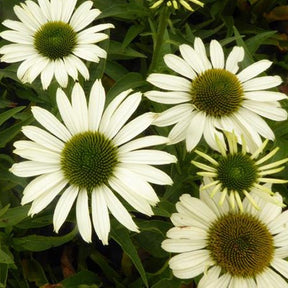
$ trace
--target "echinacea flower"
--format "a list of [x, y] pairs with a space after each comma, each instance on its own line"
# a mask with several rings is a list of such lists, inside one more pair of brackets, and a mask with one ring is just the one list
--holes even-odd
[[260, 147], [252, 154], [246, 151], [246, 145], [244, 137], [242, 137], [242, 148], [238, 152], [237, 139], [234, 133], [225, 132], [228, 144], [228, 152], [218, 138], [217, 140], [218, 147], [221, 154], [213, 158], [205, 153], [198, 150], [194, 150], [197, 154], [206, 160], [204, 163], [193, 160], [192, 163], [203, 171], [196, 173], [204, 178], [204, 185], [200, 187], [201, 191], [208, 189], [211, 198], [217, 193], [222, 194], [220, 198], [220, 206], [227, 193], [233, 210], [236, 202], [241, 212], [243, 209], [241, 199], [245, 196], [255, 208], [259, 208], [250, 193], [252, 191], [267, 201], [272, 201], [272, 197], [273, 193], [267, 184], [280, 183], [286, 183], [286, 180], [268, 177], [267, 176], [280, 172], [286, 167], [282, 166], [288, 161], [288, 158], [269, 163], [266, 162], [278, 152], [279, 148], [278, 146], [265, 155], [264, 150], [268, 142], [267, 138]]
[[165, 111], [153, 123], [158, 126], [167, 126], [176, 124], [169, 133], [170, 145], [186, 139], [186, 147], [188, 151], [193, 150], [203, 136], [208, 144], [214, 149], [218, 149], [216, 142], [215, 135], [224, 143], [223, 136], [221, 130], [235, 132], [240, 142], [240, 134], [244, 135], [250, 151], [255, 151], [262, 143], [261, 136], [268, 139], [274, 140], [274, 133], [261, 116], [276, 121], [281, 121], [287, 119], [287, 112], [280, 105], [278, 101], [287, 98], [285, 94], [278, 92], [265, 90], [278, 86], [282, 81], [279, 76], [265, 76], [255, 77], [271, 67], [272, 62], [267, 60], [261, 60], [247, 67], [238, 73], [240, 63], [244, 57], [244, 51], [242, 47], [235, 46], [225, 60], [223, 49], [218, 41], [212, 40], [210, 44], [210, 60], [208, 59], [205, 47], [200, 38], [195, 38], [194, 48], [186, 44], [180, 45], [181, 57], [171, 54], [165, 55], [164, 60], [167, 66], [182, 76], [153, 73], [148, 76], [147, 81], [163, 90], [161, 91], [149, 91], [145, 94], [150, 100], [174, 106]]
[[[175, 227], [171, 228], [167, 233], [168, 238], [162, 242], [162, 248], [170, 253], [178, 253], [169, 260], [169, 266], [176, 277], [183, 279], [191, 279], [204, 273], [197, 287], [202, 288], [234, 288], [238, 287], [261, 288], [267, 287], [280, 288], [287, 288], [288, 268], [288, 263], [286, 259], [288, 255], [288, 247], [287, 243], [288, 235], [288, 211], [283, 212], [281, 207], [262, 200], [255, 195], [255, 200], [261, 210], [254, 209], [248, 199], [244, 199], [243, 204], [244, 211], [232, 210], [226, 199], [222, 206], [217, 205], [217, 200], [209, 196], [207, 192], [202, 192], [199, 199], [186, 194], [180, 196], [180, 200], [176, 205], [177, 213], [172, 214], [171, 219]], [[273, 197], [282, 202], [282, 197], [276, 192]]]
[[193, 11], [194, 11], [189, 2], [191, 2], [202, 7], [204, 6], [203, 2], [196, 0], [158, 0], [149, 8], [153, 9], [157, 8], [163, 4], [165, 2], [168, 7], [174, 7], [172, 8], [176, 10], [179, 9], [179, 5], [181, 5], [186, 9], [192, 12]]
[[79, 72], [85, 79], [89, 79], [89, 72], [86, 66], [81, 59], [87, 60], [93, 62], [99, 62], [100, 58], [106, 58], [106, 51], [95, 44], [106, 39], [109, 36], [99, 31], [115, 27], [111, 24], [101, 24], [86, 28], [101, 12], [97, 9], [92, 9], [93, 1], [84, 1], [75, 11], [76, 0], [38, 0], [38, 5], [34, 2], [29, 0], [24, 3], [14, 6], [14, 12], [20, 21], [9, 20], [5, 20], [2, 24], [10, 29], [0, 33], [2, 38], [15, 43], [6, 45], [0, 48], [0, 54], [5, 54], [1, 57], [1, 61], [9, 63], [22, 62], [17, 71], [17, 75], [20, 80], [25, 83], [32, 83], [40, 73], [43, 89], [47, 89], [54, 75], [61, 87], [66, 87], [68, 82], [68, 74], [76, 81]]
[[46, 130], [33, 126], [23, 126], [23, 133], [32, 141], [22, 140], [14, 142], [15, 153], [28, 160], [13, 165], [10, 170], [19, 177], [29, 177], [38, 176], [27, 185], [23, 192], [22, 205], [33, 202], [28, 214], [33, 215], [43, 210], [57, 195], [61, 195], [56, 206], [53, 217], [54, 230], [58, 232], [68, 215], [76, 200], [76, 218], [80, 234], [86, 242], [91, 242], [92, 228], [89, 209], [91, 202], [91, 215], [94, 228], [98, 237], [104, 244], [108, 244], [108, 237], [110, 230], [109, 210], [118, 221], [132, 231], [139, 231], [131, 216], [115, 194], [120, 196], [136, 210], [149, 216], [153, 214], [152, 208], [159, 200], [153, 188], [150, 183], [162, 185], [172, 185], [172, 180], [168, 175], [153, 166], [171, 163], [176, 161], [176, 157], [166, 152], [145, 148], [167, 142], [167, 137], [153, 135], [142, 137], [132, 140], [149, 126], [156, 115], [150, 112], [142, 115], [125, 124], [137, 108], [141, 100], [141, 92], [130, 94], [131, 90], [124, 91], [112, 100], [104, 111], [105, 92], [100, 80], [96, 80], [91, 90], [88, 105], [82, 88], [77, 82], [74, 86], [70, 102], [61, 88], [57, 90], [57, 104], [64, 125], [55, 116], [45, 109], [36, 106], [32, 107], [32, 112], [35, 118]]

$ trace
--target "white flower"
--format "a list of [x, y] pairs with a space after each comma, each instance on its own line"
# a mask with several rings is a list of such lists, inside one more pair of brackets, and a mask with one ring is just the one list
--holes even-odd
[[[167, 233], [168, 238], [162, 242], [162, 248], [166, 251], [179, 254], [172, 257], [169, 262], [169, 266], [176, 277], [183, 279], [193, 278], [203, 273], [204, 274], [197, 287], [202, 288], [234, 288], [238, 287], [261, 288], [267, 287], [280, 288], [288, 287], [286, 280], [288, 276], [288, 263], [285, 259], [288, 255], [288, 247], [287, 243], [288, 235], [288, 211], [283, 212], [281, 207], [266, 202], [255, 196], [257, 203], [261, 208], [260, 212], [253, 208], [250, 202], [246, 198], [243, 202], [244, 212], [231, 210], [227, 201], [221, 206], [217, 205], [217, 199], [210, 197], [206, 191], [200, 194], [201, 199], [194, 198], [187, 194], [182, 195], [176, 206], [178, 213], [172, 214], [171, 219], [175, 227], [171, 228]], [[279, 201], [283, 201], [281, 197], [278, 193], [273, 196]]]
[[203, 2], [196, 0], [157, 0], [150, 8], [152, 9], [157, 8], [162, 5], [162, 4], [166, 2], [166, 5], [169, 7], [173, 7], [173, 9], [179, 9], [179, 4], [183, 6], [186, 9], [192, 12], [193, 11], [194, 11], [189, 2], [191, 2], [202, 7], [204, 6]]
[[61, 87], [67, 87], [69, 74], [75, 81], [78, 77], [78, 71], [85, 79], [89, 79], [89, 71], [81, 59], [99, 63], [100, 58], [106, 58], [106, 51], [95, 44], [108, 38], [108, 35], [99, 32], [106, 29], [115, 27], [111, 24], [102, 24], [83, 29], [90, 25], [101, 12], [97, 9], [92, 9], [93, 1], [85, 1], [74, 11], [77, 0], [38, 0], [38, 5], [34, 2], [29, 0], [24, 3], [14, 6], [14, 12], [20, 21], [9, 20], [5, 20], [2, 24], [10, 29], [0, 33], [1, 37], [15, 44], [7, 44], [0, 48], [0, 54], [5, 54], [1, 57], [1, 61], [9, 63], [22, 62], [17, 71], [17, 75], [20, 80], [25, 83], [32, 83], [40, 73], [43, 89], [47, 89], [54, 75]]
[[89, 210], [89, 201], [91, 205], [92, 220], [96, 233], [103, 244], [107, 244], [110, 229], [109, 210], [118, 221], [132, 231], [138, 231], [138, 228], [125, 208], [115, 195], [115, 191], [136, 210], [149, 216], [153, 214], [152, 208], [159, 200], [150, 183], [162, 185], [171, 185], [172, 181], [168, 175], [151, 165], [161, 165], [176, 162], [176, 157], [165, 152], [151, 149], [142, 149], [147, 147], [167, 143], [167, 138], [159, 136], [146, 136], [131, 140], [149, 126], [155, 117], [154, 113], [146, 113], [125, 124], [137, 108], [141, 100], [141, 93], [137, 92], [129, 95], [131, 89], [121, 93], [104, 110], [105, 100], [105, 92], [100, 80], [96, 80], [91, 90], [88, 106], [82, 87], [77, 83], [73, 87], [71, 105], [63, 90], [57, 89], [57, 104], [64, 125], [48, 111], [39, 107], [32, 107], [32, 112], [35, 118], [47, 131], [35, 126], [23, 126], [23, 133], [32, 141], [22, 140], [15, 142], [15, 153], [29, 160], [12, 165], [11, 171], [16, 175], [22, 177], [38, 176], [27, 185], [23, 193], [22, 205], [33, 202], [29, 212], [32, 216], [45, 208], [57, 195], [61, 195], [55, 209], [53, 220], [55, 232], [59, 230], [76, 200], [76, 215], [79, 231], [84, 241], [91, 242], [92, 227]]
[[287, 183], [287, 180], [269, 177], [269, 175], [275, 174], [281, 171], [286, 167], [282, 166], [288, 161], [288, 157], [271, 163], [267, 163], [278, 151], [279, 147], [275, 148], [267, 154], [262, 155], [269, 140], [266, 139], [263, 143], [253, 154], [247, 153], [245, 138], [241, 138], [242, 146], [241, 151], [238, 151], [237, 143], [237, 139], [234, 133], [225, 132], [228, 145], [228, 152], [216, 136], [216, 139], [221, 154], [214, 157], [209, 156], [209, 155], [198, 150], [194, 150], [197, 154], [205, 159], [208, 163], [203, 163], [193, 160], [192, 163], [203, 171], [196, 173], [204, 178], [204, 186], [201, 186], [200, 191], [208, 189], [211, 198], [217, 193], [222, 194], [220, 200], [220, 205], [228, 193], [229, 195], [229, 201], [233, 210], [236, 203], [241, 211], [243, 210], [241, 198], [245, 196], [249, 199], [256, 209], [259, 209], [250, 193], [252, 191], [257, 195], [267, 201], [273, 202], [271, 186], [272, 183]]
[[265, 90], [279, 85], [282, 81], [279, 76], [264, 76], [256, 77], [271, 66], [272, 62], [262, 59], [239, 72], [238, 64], [244, 59], [244, 48], [235, 46], [232, 50], [225, 61], [223, 50], [218, 41], [212, 40], [210, 44], [210, 60], [208, 59], [204, 45], [201, 39], [196, 37], [193, 48], [185, 44], [179, 46], [182, 57], [170, 54], [164, 56], [164, 61], [168, 67], [181, 75], [179, 76], [156, 73], [150, 75], [146, 80], [164, 91], [149, 91], [144, 95], [155, 102], [177, 105], [165, 111], [155, 120], [154, 124], [160, 126], [168, 126], [177, 123], [169, 133], [170, 145], [186, 139], [187, 150], [191, 151], [199, 142], [203, 135], [208, 145], [214, 149], [218, 149], [215, 139], [216, 134], [224, 144], [223, 134], [218, 131], [224, 130], [232, 132], [234, 130], [239, 141], [242, 133], [247, 141], [249, 150], [254, 151], [262, 144], [261, 136], [273, 140], [275, 135], [268, 125], [260, 116], [277, 121], [287, 120], [287, 112], [280, 105], [278, 101], [287, 98], [283, 93]]

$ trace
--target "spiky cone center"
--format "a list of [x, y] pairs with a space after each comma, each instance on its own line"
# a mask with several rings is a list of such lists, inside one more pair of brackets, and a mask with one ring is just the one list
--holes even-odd
[[70, 25], [61, 21], [50, 21], [41, 26], [39, 30], [35, 33], [34, 38], [34, 47], [42, 56], [47, 57], [52, 60], [56, 60], [57, 59], [62, 58], [71, 54], [77, 43], [77, 34]]
[[263, 272], [266, 267], [268, 267], [272, 260], [274, 253], [274, 245], [273, 238], [266, 225], [257, 218], [250, 214], [240, 213], [229, 213], [219, 218], [211, 224], [208, 232], [207, 247], [210, 252], [210, 255], [217, 265], [221, 267], [222, 271], [236, 277], [254, 277]]
[[205, 112], [208, 115], [217, 118], [228, 116], [236, 112], [241, 106], [243, 99], [243, 89], [241, 84], [236, 75], [226, 70], [222, 69], [214, 69], [214, 68], [205, 71], [199, 75], [193, 80], [192, 85], [191, 92], [192, 102], [198, 110]]
[[221, 157], [221, 158], [218, 162], [217, 171], [217, 175], [216, 180], [219, 180], [222, 186], [221, 189], [228, 189], [228, 191], [236, 191], [240, 192], [244, 190], [250, 191], [254, 183], [257, 183], [258, 175], [258, 168], [253, 159], [251, 159], [248, 155], [240, 153], [230, 154], [225, 157]]
[[118, 162], [117, 157], [117, 148], [110, 139], [108, 139], [102, 134], [98, 132], [86, 132], [82, 133], [75, 134], [66, 144], [61, 154], [61, 167], [64, 174], [69, 183], [81, 188], [85, 188], [89, 191], [95, 187], [104, 183], [107, 183], [108, 179], [113, 175], [114, 168]]

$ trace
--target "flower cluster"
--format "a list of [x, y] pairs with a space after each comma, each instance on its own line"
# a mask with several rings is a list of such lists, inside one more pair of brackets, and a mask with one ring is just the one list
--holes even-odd
[[[226, 58], [221, 44], [216, 40], [210, 41], [208, 53], [202, 40], [196, 36], [193, 46], [181, 43], [178, 53], [165, 55], [164, 61], [172, 73], [151, 73], [147, 78], [145, 99], [161, 104], [161, 109], [150, 112], [139, 113], [143, 92], [124, 89], [111, 99], [107, 99], [101, 79], [94, 79], [89, 95], [85, 95], [84, 89], [77, 80], [86, 81], [90, 76], [85, 61], [97, 62], [107, 57], [107, 51], [96, 44], [109, 38], [103, 31], [113, 28], [113, 24], [93, 24], [101, 12], [93, 7], [93, 1], [85, 1], [76, 8], [78, 0], [38, 0], [38, 4], [29, 0], [13, 8], [18, 20], [4, 20], [3, 25], [10, 29], [0, 33], [0, 37], [13, 43], [0, 47], [1, 61], [9, 63], [21, 62], [17, 71], [18, 78], [24, 83], [33, 83], [39, 75], [44, 91], [54, 82], [57, 87], [54, 112], [32, 105], [32, 115], [39, 124], [22, 126], [22, 132], [27, 137], [14, 143], [14, 153], [27, 160], [12, 164], [10, 171], [18, 177], [34, 177], [24, 189], [21, 205], [31, 204], [28, 214], [32, 216], [42, 211], [53, 201], [57, 201], [53, 216], [54, 231], [58, 233], [75, 205], [77, 227], [84, 241], [92, 243], [93, 229], [104, 245], [108, 245], [112, 216], [130, 231], [140, 232], [136, 217], [140, 212], [146, 216], [154, 215], [153, 208], [162, 200], [153, 185], [173, 185], [173, 177], [156, 166], [176, 163], [178, 157], [165, 151], [166, 147], [185, 141], [185, 150], [194, 156], [190, 166], [198, 169], [199, 198], [184, 193], [176, 204], [177, 213], [172, 214], [171, 219], [174, 226], [167, 233], [167, 238], [162, 243], [162, 249], [172, 253], [179, 253], [169, 260], [169, 265], [176, 278], [189, 279], [205, 273], [198, 284], [199, 288], [232, 287], [288, 287], [288, 262], [284, 260], [288, 255], [288, 213], [281, 211], [285, 205], [281, 194], [273, 192], [272, 184], [284, 184], [286, 180], [271, 176], [283, 170], [288, 159], [273, 159], [280, 148], [267, 148], [269, 141], [275, 141], [274, 132], [262, 117], [275, 121], [287, 120], [287, 112], [278, 102], [287, 98], [285, 94], [272, 90], [283, 82], [279, 76], [268, 76], [263, 74], [273, 62], [263, 59], [245, 67], [240, 67], [245, 55], [243, 47], [234, 46]], [[177, 10], [180, 4], [188, 10], [194, 11], [186, 0], [158, 0], [149, 8], [156, 8], [164, 4]], [[156, 134], [153, 126], [165, 127], [175, 125], [166, 136]], [[189, 0], [196, 5], [203, 6], [199, 0]], [[164, 104], [172, 106], [163, 111]]]

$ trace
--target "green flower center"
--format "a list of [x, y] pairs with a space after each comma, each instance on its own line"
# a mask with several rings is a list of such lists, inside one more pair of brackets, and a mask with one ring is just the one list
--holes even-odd
[[223, 272], [239, 277], [254, 277], [268, 267], [273, 257], [274, 253], [273, 238], [266, 225], [253, 216], [252, 215], [239, 213], [234, 214], [230, 213], [219, 218], [213, 223], [211, 225], [208, 232], [208, 248], [212, 259], [224, 270]]
[[45, 24], [35, 33], [34, 38], [34, 46], [37, 51], [42, 55], [49, 58], [54, 60], [60, 58], [62, 58], [71, 54], [77, 42], [77, 34], [70, 25], [61, 21], [52, 21]]
[[222, 69], [209, 69], [203, 73], [198, 76], [192, 83], [191, 94], [193, 103], [196, 107], [199, 110], [207, 113], [207, 115], [215, 117], [219, 117], [228, 116], [237, 111], [240, 107], [243, 100], [243, 89], [241, 84], [236, 75], [226, 70]]
[[252, 159], [246, 154], [237, 153], [231, 155], [231, 154], [221, 158], [218, 162], [219, 164], [217, 168], [217, 180], [219, 180], [222, 185], [222, 189], [227, 188], [230, 192], [231, 190], [240, 192], [244, 190], [249, 191], [258, 178], [258, 171], [257, 167]]
[[103, 134], [96, 132], [85, 132], [74, 135], [66, 144], [61, 154], [61, 167], [65, 177], [68, 179], [69, 183], [82, 188], [85, 188], [90, 191], [92, 189], [97, 186], [107, 182], [112, 175], [115, 167], [118, 162], [117, 157], [117, 149], [114, 145], [111, 140], [107, 139]]

